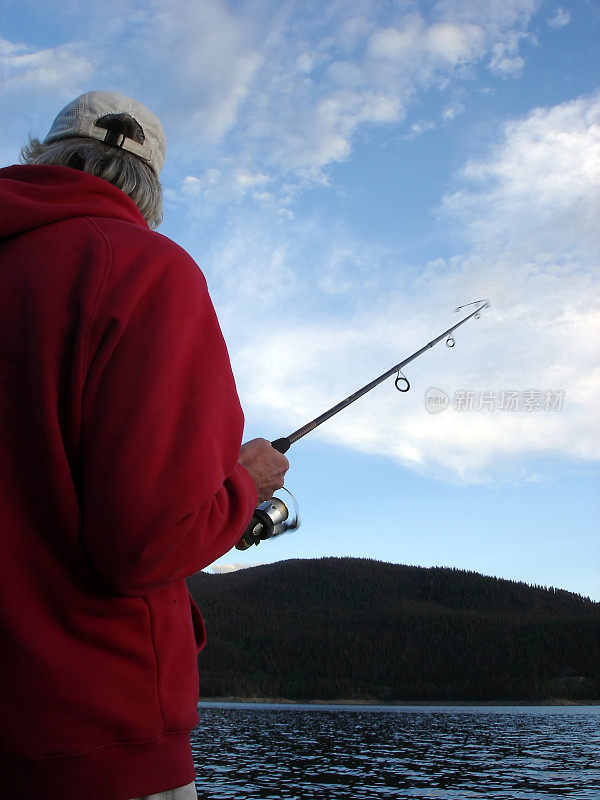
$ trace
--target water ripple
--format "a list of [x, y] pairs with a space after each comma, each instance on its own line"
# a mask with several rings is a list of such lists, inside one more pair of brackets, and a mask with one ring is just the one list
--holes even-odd
[[600, 743], [600, 709], [531, 711], [472, 709], [468, 712], [427, 709], [367, 709], [360, 707], [219, 706], [199, 704], [200, 723], [192, 735], [192, 748], [198, 776], [197, 787], [200, 800], [356, 800], [374, 800], [381, 798], [400, 800], [469, 800], [476, 797], [491, 800], [540, 800], [559, 797], [571, 800], [600, 800], [600, 769], [597, 763]]

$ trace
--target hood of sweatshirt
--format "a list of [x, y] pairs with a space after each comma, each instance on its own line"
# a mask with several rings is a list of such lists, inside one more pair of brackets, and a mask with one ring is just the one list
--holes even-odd
[[19, 165], [0, 169], [0, 239], [17, 235], [49, 224], [81, 216], [116, 218], [147, 227], [147, 223], [135, 203], [122, 191], [105, 180], [72, 168], [40, 165]]

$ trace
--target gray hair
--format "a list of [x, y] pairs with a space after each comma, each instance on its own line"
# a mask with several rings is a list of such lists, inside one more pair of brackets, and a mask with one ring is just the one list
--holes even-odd
[[152, 168], [136, 155], [94, 139], [83, 137], [74, 137], [57, 140], [46, 144], [30, 136], [29, 143], [21, 150], [21, 163], [28, 164], [65, 166], [78, 169], [106, 180], [120, 189], [134, 201], [151, 228], [157, 228], [162, 220], [162, 189], [158, 177]]

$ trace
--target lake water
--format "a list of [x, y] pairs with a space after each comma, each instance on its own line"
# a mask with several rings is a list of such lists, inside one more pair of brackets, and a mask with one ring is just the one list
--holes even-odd
[[200, 722], [192, 736], [199, 800], [375, 800], [380, 797], [389, 800], [468, 800], [473, 797], [488, 800], [539, 800], [546, 798], [577, 800], [600, 800], [600, 707], [385, 707], [199, 703]]

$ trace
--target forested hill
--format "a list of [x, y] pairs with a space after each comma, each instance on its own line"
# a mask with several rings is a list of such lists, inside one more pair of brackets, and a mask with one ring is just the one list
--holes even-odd
[[203, 612], [209, 641], [199, 658], [200, 696], [270, 697], [303, 700], [326, 699], [413, 700], [538, 700], [551, 699], [600, 700], [600, 604], [566, 591], [531, 586], [454, 569], [409, 567], [361, 559], [329, 558], [314, 560], [291, 560], [218, 575], [199, 573], [188, 580], [189, 590]]

